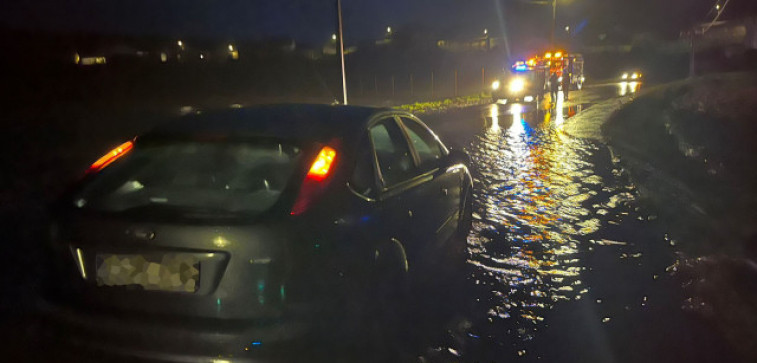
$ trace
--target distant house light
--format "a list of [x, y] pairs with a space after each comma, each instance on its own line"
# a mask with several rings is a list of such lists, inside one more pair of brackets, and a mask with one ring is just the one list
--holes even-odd
[[168, 57], [167, 53], [163, 52], [161, 52], [160, 55], [160, 59], [162, 63], [166, 63], [168, 61]]
[[231, 44], [229, 44], [228, 47], [229, 52], [233, 52], [234, 50], [234, 46]]
[[205, 55], [202, 53], [199, 55], [200, 59], [205, 59]]
[[107, 62], [106, 57], [102, 56], [99, 56], [95, 57], [81, 57], [79, 63], [80, 65], [85, 66], [97, 65], [106, 64]]

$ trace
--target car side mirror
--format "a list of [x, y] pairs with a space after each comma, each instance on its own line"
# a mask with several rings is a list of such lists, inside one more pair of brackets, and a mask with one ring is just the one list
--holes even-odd
[[470, 166], [471, 162], [470, 156], [467, 152], [462, 149], [456, 148], [449, 148], [449, 154], [447, 155], [447, 159], [450, 163], [454, 164], [461, 163], [467, 166]]

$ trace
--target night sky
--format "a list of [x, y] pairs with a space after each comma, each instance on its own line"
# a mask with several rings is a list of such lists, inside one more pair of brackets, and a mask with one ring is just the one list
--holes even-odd
[[[58, 31], [89, 31], [120, 34], [152, 34], [179, 37], [201, 36], [232, 39], [249, 39], [280, 36], [291, 37], [303, 42], [317, 43], [328, 38], [333, 31], [335, 22], [335, 0], [75, 0], [4, 0], [0, 6], [0, 22], [14, 28], [39, 29]], [[493, 29], [493, 34], [502, 33], [502, 21], [511, 38], [526, 34], [546, 37], [549, 30], [550, 6], [527, 4], [527, 0], [343, 0], [346, 38], [349, 42], [380, 38], [388, 25], [398, 30], [408, 26], [422, 27], [436, 33], [476, 34], [486, 28]], [[706, 10], [715, 4], [715, 0], [558, 0], [560, 5], [558, 20], [560, 28], [566, 25], [589, 24], [601, 26], [622, 26], [631, 30], [643, 30], [661, 33], [675, 33], [685, 19], [706, 19]], [[740, 3], [751, 3], [755, 0], [732, 0], [734, 8]]]

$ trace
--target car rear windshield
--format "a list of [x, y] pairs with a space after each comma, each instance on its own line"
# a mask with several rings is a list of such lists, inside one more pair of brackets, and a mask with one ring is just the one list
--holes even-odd
[[193, 214], [211, 217], [216, 216], [246, 214], [259, 214], [271, 208], [277, 201], [292, 175], [300, 157], [300, 149], [296, 146], [267, 141], [224, 143], [216, 142], [180, 142], [143, 146], [139, 145], [121, 159], [105, 168], [88, 182], [73, 199], [75, 206], [85, 209], [108, 212], [159, 212], [188, 216]]

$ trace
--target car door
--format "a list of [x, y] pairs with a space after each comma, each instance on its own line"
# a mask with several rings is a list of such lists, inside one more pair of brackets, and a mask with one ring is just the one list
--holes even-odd
[[428, 176], [428, 180], [422, 185], [418, 187], [417, 195], [422, 201], [423, 208], [418, 210], [414, 223], [429, 226], [430, 233], [426, 232], [426, 235], [416, 237], [429, 241], [425, 242], [432, 245], [436, 242], [444, 242], [452, 236], [458, 224], [461, 201], [461, 190], [464, 170], [460, 168], [451, 168], [447, 161], [447, 150], [434, 133], [419, 120], [408, 116], [401, 116], [399, 119], [415, 157], [418, 166], [419, 174]]
[[369, 136], [375, 157], [376, 172], [379, 190], [377, 194], [376, 202], [377, 216], [382, 219], [380, 228], [391, 231], [393, 238], [397, 238], [403, 245], [411, 263], [416, 257], [419, 249], [414, 238], [415, 234], [417, 213], [423, 201], [418, 192], [418, 186], [427, 181], [419, 173], [414, 155], [407, 142], [406, 136], [392, 114], [370, 125], [368, 129]]

